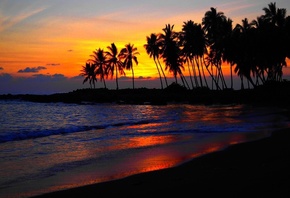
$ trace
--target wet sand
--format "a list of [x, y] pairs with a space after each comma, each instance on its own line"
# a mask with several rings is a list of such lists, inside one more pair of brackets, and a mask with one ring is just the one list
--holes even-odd
[[290, 197], [290, 129], [275, 131], [271, 137], [250, 142], [233, 145], [226, 149], [205, 155], [194, 159], [177, 167], [133, 175], [122, 179], [96, 184], [46, 194], [38, 196], [38, 198], [55, 197], [129, 197], [148, 196], [152, 197], [163, 196], [161, 197], [171, 196], [186, 197], [184, 196], [199, 197], [219, 196], [226, 197]]

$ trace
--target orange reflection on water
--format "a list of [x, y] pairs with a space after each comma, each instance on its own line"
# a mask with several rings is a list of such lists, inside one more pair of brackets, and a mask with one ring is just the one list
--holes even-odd
[[[211, 137], [203, 139], [199, 141], [186, 141], [182, 144], [166, 144], [176, 140], [174, 139], [177, 138], [170, 135], [166, 136], [150, 137], [132, 137], [127, 143], [122, 145], [124, 149], [129, 148], [148, 146], [159, 144], [163, 144], [163, 145], [150, 148], [136, 150], [136, 152], [128, 154], [124, 153], [118, 158], [105, 163], [107, 164], [96, 170], [96, 164], [91, 166], [92, 170], [86, 177], [83, 173], [77, 174], [70, 174], [68, 178], [70, 182], [73, 181], [72, 184], [58, 185], [59, 189], [64, 188], [95, 183], [122, 178], [127, 176], [144, 172], [159, 170], [176, 166], [197, 157], [224, 149], [233, 144], [250, 141], [264, 137], [270, 134], [262, 132], [254, 134], [250, 132], [248, 133], [228, 133], [216, 134]], [[91, 168], [86, 167], [86, 171]], [[88, 180], [83, 178], [88, 177]]]
[[[167, 144], [176, 141], [177, 136], [167, 135], [165, 136], [152, 136], [132, 137], [128, 139], [129, 138], [122, 138], [124, 139], [123, 143], [115, 144], [114, 144], [108, 149], [113, 150], [120, 150], [127, 149], [138, 148], [154, 146], [158, 145]], [[118, 142], [121, 142], [119, 139]]]
[[150, 156], [144, 156], [143, 160], [139, 162], [139, 167], [141, 167], [140, 173], [141, 172], [147, 172], [151, 171], [164, 169], [167, 168], [172, 167], [181, 162], [182, 158], [173, 158], [169, 155], [162, 155], [158, 152]]
[[[132, 125], [127, 127], [129, 129], [136, 129], [136, 132], [143, 132], [141, 133], [148, 132], [156, 132], [159, 127], [160, 129], [159, 125], [160, 126], [164, 125], [164, 123], [159, 122], [161, 123], [149, 123], [136, 125]], [[153, 128], [158, 128], [156, 129]]]
[[172, 142], [176, 139], [176, 137], [168, 135], [169, 136], [158, 136], [138, 137], [130, 138], [128, 144], [127, 142], [128, 148], [140, 147], [151, 146], [161, 144], [166, 144]]
[[186, 108], [192, 108], [192, 110], [184, 111], [183, 113], [187, 121], [202, 121], [209, 124], [212, 123], [219, 124], [227, 123], [229, 124], [242, 122], [240, 120], [236, 119], [235, 118], [239, 115], [240, 111], [238, 110], [243, 107], [241, 106], [234, 106], [214, 107], [200, 106], [197, 108], [196, 106], [190, 107], [190, 106]]

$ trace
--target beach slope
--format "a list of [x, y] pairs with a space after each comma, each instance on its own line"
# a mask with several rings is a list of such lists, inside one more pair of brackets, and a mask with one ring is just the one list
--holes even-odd
[[37, 196], [37, 198], [60, 197], [140, 197], [174, 196], [183, 197], [210, 197], [208, 196], [224, 197], [290, 197], [290, 129], [275, 131], [271, 137], [263, 139], [231, 146], [224, 150], [208, 154], [194, 159], [177, 167], [130, 176], [122, 179], [60, 191]]

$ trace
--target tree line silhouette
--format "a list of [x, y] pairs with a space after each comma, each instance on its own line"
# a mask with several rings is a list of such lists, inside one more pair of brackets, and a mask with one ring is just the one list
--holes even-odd
[[[233, 73], [237, 74], [241, 81], [241, 89], [244, 89], [246, 83], [250, 86], [255, 87], [272, 81], [279, 82], [283, 81], [283, 67], [287, 66], [286, 59], [290, 57], [290, 16], [286, 16], [286, 8], [276, 8], [276, 3], [270, 3], [267, 7], [263, 8], [264, 14], [251, 22], [246, 18], [242, 19], [242, 24], [238, 24], [233, 27], [233, 21], [227, 17], [223, 13], [212, 7], [207, 11], [202, 19], [202, 23], [196, 23], [191, 20], [184, 22], [180, 32], [173, 31], [175, 25], [166, 24], [161, 33], [154, 33], [146, 37], [147, 42], [144, 46], [148, 55], [154, 60], [159, 76], [161, 88], [168, 87], [168, 83], [164, 70], [168, 71], [173, 74], [176, 84], [179, 77], [182, 82], [183, 86], [188, 89], [202, 88], [222, 90], [223, 89], [233, 89]], [[119, 89], [118, 81], [119, 75], [125, 75], [125, 70], [131, 70], [132, 74], [133, 90], [134, 88], [134, 64], [138, 65], [138, 61], [137, 56], [139, 53], [134, 45], [129, 43], [119, 52], [115, 44], [113, 43], [107, 47], [108, 51], [99, 48], [92, 53], [91, 57], [83, 67], [81, 75], [85, 77], [83, 83], [89, 81], [90, 87], [95, 89], [95, 83], [98, 76], [106, 89], [105, 79], [115, 76], [116, 82], [116, 89]], [[229, 64], [230, 72], [230, 86], [228, 87], [224, 76], [222, 64]], [[188, 83], [183, 73], [186, 69], [188, 71], [190, 83]], [[211, 80], [210, 86], [206, 73], [207, 72]], [[163, 67], [160, 59], [164, 63], [165, 67]]]

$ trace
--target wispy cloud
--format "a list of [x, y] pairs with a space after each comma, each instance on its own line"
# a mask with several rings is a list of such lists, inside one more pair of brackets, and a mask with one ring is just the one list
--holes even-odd
[[253, 3], [246, 3], [243, 1], [233, 1], [235, 2], [230, 2], [223, 4], [220, 5], [218, 9], [219, 10], [220, 10], [226, 14], [227, 13], [233, 13], [240, 10], [244, 10], [248, 8], [250, 8], [256, 5]]
[[47, 69], [47, 68], [43, 66], [39, 66], [37, 67], [27, 67], [24, 69], [19, 70], [18, 73], [37, 73], [41, 70], [43, 70]]
[[53, 80], [59, 79], [57, 80], [69, 79], [62, 74], [52, 74], [54, 75], [46, 74], [35, 74], [31, 76], [33, 77], [33, 78], [38, 80], [40, 81], [47, 80], [51, 80], [55, 79]]
[[28, 11], [23, 11], [15, 14], [11, 16], [2, 16], [0, 12], [0, 32], [1, 32], [15, 25], [28, 18], [41, 12], [45, 10], [47, 8], [39, 8]]
[[60, 63], [47, 63], [49, 64], [45, 64], [48, 66], [60, 66]]
[[0, 71], [3, 70], [5, 69], [2, 67], [0, 67]]

